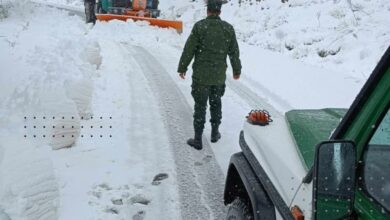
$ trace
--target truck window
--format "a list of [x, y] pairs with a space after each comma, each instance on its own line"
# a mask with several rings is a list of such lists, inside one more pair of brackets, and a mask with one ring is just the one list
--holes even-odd
[[363, 182], [364, 183], [366, 192], [377, 202], [385, 209], [389, 212], [390, 208], [390, 111], [388, 111], [373, 135], [366, 149], [364, 157]]

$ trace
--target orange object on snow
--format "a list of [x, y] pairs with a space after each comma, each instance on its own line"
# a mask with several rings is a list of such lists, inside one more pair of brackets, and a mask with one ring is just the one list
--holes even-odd
[[183, 25], [182, 21], [177, 21], [160, 19], [145, 17], [134, 16], [126, 15], [106, 14], [97, 14], [96, 16], [99, 21], [109, 21], [115, 19], [125, 21], [129, 19], [136, 21], [146, 21], [150, 23], [150, 25], [165, 28], [172, 28], [176, 29], [179, 33], [181, 33], [183, 29]]
[[255, 125], [259, 125], [263, 126], [267, 125], [274, 120], [271, 119], [271, 116], [268, 111], [264, 110], [251, 110], [251, 112], [249, 112], [248, 116], [246, 116], [248, 122]]

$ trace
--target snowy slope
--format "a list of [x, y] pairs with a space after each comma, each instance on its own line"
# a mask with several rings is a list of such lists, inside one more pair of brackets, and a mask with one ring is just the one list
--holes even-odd
[[[162, 17], [184, 20], [185, 29], [181, 36], [173, 30], [160, 29], [141, 22], [120, 22], [98, 23], [91, 29], [82, 19], [66, 10], [82, 11], [82, 0], [38, 0], [57, 7], [47, 7], [22, 1], [7, 0], [0, 3], [7, 11], [7, 16], [0, 17], [0, 89], [0, 179], [0, 209], [14, 219], [220, 219], [224, 214], [222, 195], [224, 177], [231, 154], [238, 151], [238, 135], [242, 127], [244, 116], [253, 108], [259, 108], [256, 98], [270, 103], [282, 113], [294, 108], [348, 107], [368, 76], [390, 41], [389, 10], [385, 0], [352, 0], [352, 6], [346, 1], [297, 0], [284, 5], [278, 1], [245, 1], [239, 6], [236, 0], [224, 5], [222, 17], [235, 26], [239, 40], [243, 65], [243, 75], [240, 81], [233, 81], [228, 70], [227, 90], [223, 100], [223, 122], [221, 129], [223, 136], [220, 142], [212, 145], [208, 143], [210, 128], [207, 124], [204, 137], [206, 150], [199, 152], [189, 149], [184, 142], [192, 134], [191, 119], [193, 101], [190, 94], [191, 70], [186, 80], [180, 80], [176, 74], [177, 63], [183, 46], [193, 24], [206, 15], [203, 0], [161, 0]], [[49, 134], [62, 131], [61, 126], [51, 129], [52, 124], [63, 125], [63, 115], [75, 126], [74, 135], [54, 140], [62, 147], [69, 142], [76, 142], [72, 147], [53, 151], [53, 140]], [[157, 173], [169, 178], [152, 183]]]
[[[221, 17], [232, 24], [235, 28], [241, 45], [243, 68], [243, 75], [245, 83], [258, 93], [262, 93], [274, 104], [279, 106], [281, 111], [298, 108], [348, 107], [386, 49], [389, 45], [390, 40], [389, 15], [390, 7], [385, 0], [357, 0], [349, 1], [345, 0], [329, 1], [307, 0], [298, 0], [283, 4], [279, 1], [244, 1], [240, 4], [236, 1], [231, 1], [223, 6]], [[175, 11], [185, 23], [185, 37], [189, 34], [193, 23], [205, 16], [205, 8], [202, 0], [187, 4], [176, 0], [170, 9]], [[312, 96], [307, 97], [309, 100], [305, 102], [308, 90], [312, 92]], [[344, 94], [338, 99], [333, 96], [340, 93]], [[335, 91], [328, 91], [330, 83]]]
[[330, 1], [308, 0], [296, 0], [282, 5], [277, 1], [262, 1], [251, 6], [247, 3], [242, 4], [240, 10], [231, 10], [237, 4], [232, 4], [226, 11], [226, 16], [236, 27], [241, 39], [251, 45], [258, 45], [265, 49], [277, 52], [305, 62], [329, 69], [339, 71], [365, 79], [375, 65], [379, 58], [389, 45], [390, 34], [388, 25], [390, 8], [387, 0], [338, 0]]

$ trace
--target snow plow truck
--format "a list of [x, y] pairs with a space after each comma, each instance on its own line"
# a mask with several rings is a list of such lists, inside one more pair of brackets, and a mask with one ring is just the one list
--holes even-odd
[[261, 126], [245, 123], [239, 141], [242, 151], [233, 155], [230, 161], [226, 181], [224, 198], [225, 204], [229, 206], [227, 219], [244, 219], [267, 220], [281, 219], [290, 220], [339, 220], [348, 219], [371, 220], [390, 220], [390, 46], [372, 73], [349, 109], [292, 110], [279, 119], [275, 118], [273, 122], [266, 126]]
[[160, 11], [158, 8], [159, 0], [99, 0], [97, 4], [96, 11], [96, 16], [97, 20], [102, 21], [109, 21], [115, 19], [125, 21], [129, 19], [136, 21], [147, 21], [150, 25], [165, 28], [172, 28], [176, 29], [180, 34], [183, 29], [183, 25], [182, 21], [159, 19], [158, 18], [160, 15]]

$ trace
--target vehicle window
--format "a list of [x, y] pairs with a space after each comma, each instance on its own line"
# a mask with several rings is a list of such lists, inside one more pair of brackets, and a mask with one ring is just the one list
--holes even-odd
[[363, 181], [365, 185], [366, 190], [370, 196], [376, 200], [380, 204], [388, 211], [390, 210], [390, 111], [388, 111], [384, 118], [381, 122], [378, 128], [375, 132], [366, 149], [364, 159], [364, 170]]

